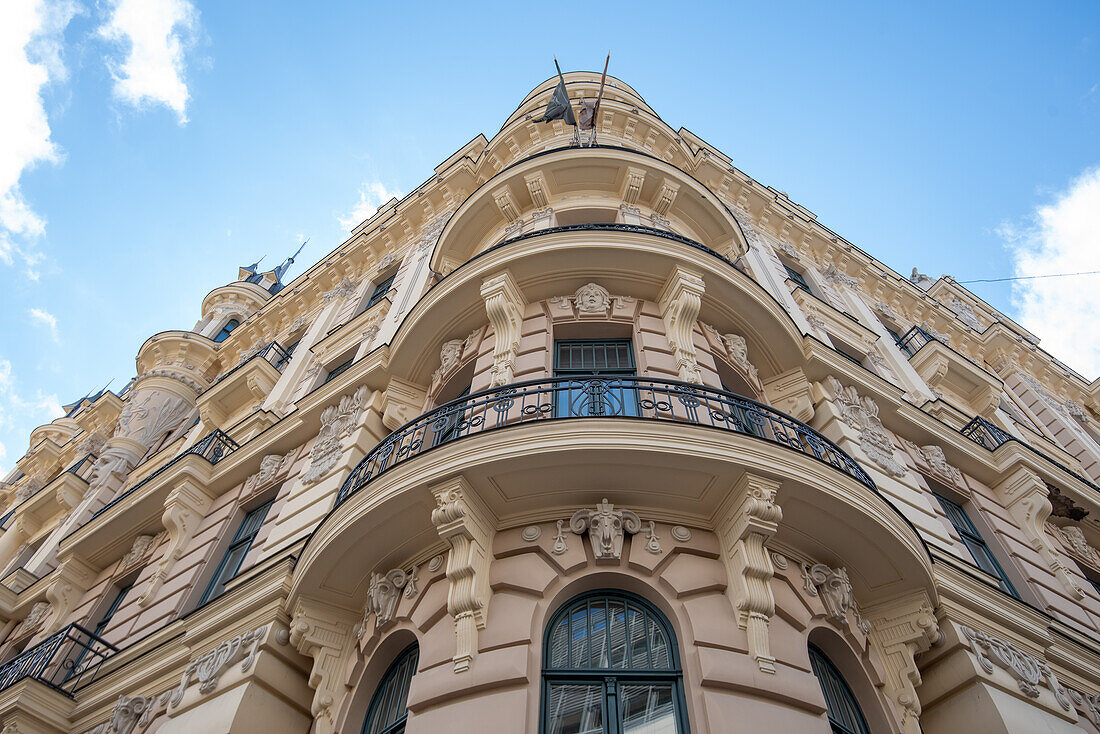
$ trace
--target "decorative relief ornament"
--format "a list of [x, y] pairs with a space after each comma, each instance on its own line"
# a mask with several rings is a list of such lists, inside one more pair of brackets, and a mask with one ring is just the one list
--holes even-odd
[[951, 304], [951, 308], [966, 325], [978, 332], [982, 332], [984, 328], [976, 316], [972, 306], [967, 302], [963, 301], [956, 297], [954, 297]]
[[823, 271], [823, 278], [833, 286], [842, 285], [852, 289], [857, 289], [859, 284], [858, 279], [848, 275], [839, 269], [834, 263], [829, 263]]
[[272, 343], [259, 337], [250, 347], [242, 352], [238, 360], [238, 365], [243, 364], [254, 356], [270, 346]]
[[98, 455], [103, 449], [107, 439], [98, 431], [94, 431], [85, 437], [82, 442], [78, 445], [78, 451], [87, 454]]
[[1079, 527], [1072, 525], [1061, 527], [1051, 524], [1047, 524], [1048, 530], [1057, 537], [1068, 551], [1095, 569], [1100, 570], [1100, 551], [1089, 544], [1083, 532]]
[[894, 446], [878, 416], [878, 405], [868, 397], [861, 397], [853, 386], [845, 387], [834, 377], [830, 375], [825, 379], [828, 388], [833, 394], [842, 419], [847, 423], [860, 432], [860, 445], [864, 452], [873, 462], [890, 475], [899, 477], [907, 474], [907, 469], [894, 459]]
[[595, 560], [617, 560], [621, 558], [624, 533], [636, 534], [642, 530], [641, 521], [637, 514], [629, 510], [616, 510], [605, 497], [593, 510], [582, 509], [575, 512], [569, 522], [570, 531], [581, 536], [587, 531]]
[[134, 540], [130, 551], [123, 557], [121, 567], [127, 569], [140, 563], [144, 558], [158, 536], [147, 534], [143, 534], [137, 536]]
[[415, 564], [409, 572], [399, 569], [393, 569], [384, 574], [375, 572], [371, 574], [363, 620], [359, 630], [359, 636], [365, 633], [367, 619], [372, 613], [375, 617], [375, 628], [381, 628], [393, 620], [399, 596], [403, 589], [405, 598], [412, 599], [417, 595], [416, 576], [418, 568]]
[[891, 305], [883, 301], [878, 301], [873, 305], [873, 310], [878, 314], [899, 323], [902, 321], [902, 317], [894, 309]]
[[28, 476], [19, 486], [15, 492], [15, 498], [17, 502], [22, 502], [37, 494], [44, 486], [43, 480], [36, 476]]
[[983, 670], [988, 674], [993, 674], [995, 665], [1007, 671], [1016, 681], [1020, 691], [1029, 697], [1036, 698], [1040, 695], [1039, 684], [1045, 680], [1061, 707], [1067, 711], [1072, 710], [1072, 705], [1066, 692], [1051, 669], [1047, 664], [1020, 650], [1011, 644], [969, 627], [962, 625], [961, 630], [969, 642], [972, 651]]
[[541, 536], [542, 531], [540, 527], [536, 525], [525, 527], [521, 533], [521, 537], [528, 542], [533, 542], [538, 540]]
[[157, 390], [141, 391], [127, 401], [119, 416], [115, 436], [136, 440], [144, 446], [148, 446], [178, 425], [191, 411], [192, 407], [183, 398]]
[[419, 252], [424, 253], [430, 250], [435, 246], [442, 231], [452, 215], [452, 211], [446, 211], [438, 216], [425, 228], [417, 247]]
[[39, 601], [34, 604], [22, 623], [21, 634], [37, 631], [42, 625], [50, 611], [51, 607], [49, 603], [45, 601]]
[[775, 567], [780, 570], [785, 570], [788, 568], [789, 564], [788, 558], [784, 555], [773, 551], [770, 556]]
[[[147, 727], [150, 723], [157, 704], [157, 696], [139, 696], [127, 697], [122, 694], [117, 701], [106, 731], [116, 734], [131, 734], [137, 726]], [[161, 705], [166, 702], [167, 695], [163, 695]]]
[[733, 214], [744, 235], [746, 240], [749, 245], [759, 247], [761, 244], [761, 240], [752, 222], [751, 217], [749, 213], [738, 207], [733, 208]]
[[689, 542], [692, 536], [691, 532], [687, 527], [680, 525], [676, 525], [670, 530], [670, 534], [677, 542]]
[[557, 532], [555, 536], [554, 543], [551, 552], [555, 555], [559, 555], [563, 554], [568, 550], [564, 533], [565, 520], [556, 520], [556, 526]]
[[248, 672], [256, 660], [260, 645], [269, 627], [265, 625], [227, 640], [213, 650], [203, 655], [190, 664], [183, 673], [180, 684], [171, 695], [169, 706], [175, 708], [182, 700], [186, 689], [193, 679], [199, 681], [199, 693], [206, 694], [216, 689], [219, 678], [224, 672], [239, 661], [242, 674]]
[[951, 335], [936, 331], [929, 321], [925, 320], [921, 325], [922, 330], [926, 332], [930, 336], [944, 344], [950, 345]]
[[846, 570], [842, 568], [832, 568], [825, 564], [818, 563], [811, 566], [807, 563], [802, 563], [801, 570], [805, 591], [809, 596], [820, 597], [825, 608], [828, 621], [843, 629], [848, 623], [848, 613], [851, 612], [855, 618], [857, 627], [866, 635], [871, 631], [871, 626], [860, 614]]
[[645, 548], [649, 553], [658, 554], [662, 553], [662, 549], [660, 545], [658, 536], [656, 535], [655, 522], [651, 520], [648, 524], [646, 531], [646, 543]]
[[440, 367], [436, 369], [431, 378], [433, 386], [453, 369], [458, 365], [463, 351], [465, 341], [462, 339], [453, 339], [444, 343], [441, 348], [440, 355]]
[[359, 414], [369, 395], [370, 391], [367, 386], [362, 386], [353, 394], [343, 396], [337, 405], [331, 405], [322, 412], [321, 419], [322, 426], [310, 452], [310, 466], [302, 475], [302, 481], [307, 484], [315, 483], [327, 474], [336, 464], [342, 451], [342, 440], [354, 430]]
[[351, 297], [357, 290], [358, 284], [346, 275], [341, 281], [330, 290], [322, 294], [323, 303], [327, 304], [336, 300], [342, 300]]
[[815, 313], [813, 311], [806, 313], [805, 317], [810, 326], [816, 331], [823, 333], [826, 333], [826, 323]]
[[398, 260], [398, 254], [394, 252], [389, 252], [381, 258], [376, 268], [376, 272], [381, 272]]
[[928, 445], [918, 448], [921, 454], [933, 472], [944, 478], [945, 478], [956, 484], [962, 484], [962, 476], [959, 470], [947, 462], [946, 456], [942, 448], [936, 445]]
[[284, 456], [276, 455], [265, 455], [261, 461], [259, 471], [249, 476], [244, 485], [244, 492], [248, 494], [270, 485], [275, 478], [289, 468], [293, 451]]
[[433, 573], [439, 571], [442, 567], [445, 560], [444, 556], [441, 554], [435, 556], [429, 561], [428, 566], [428, 570]]
[[572, 303], [579, 313], [607, 313], [614, 303], [615, 308], [623, 308], [626, 303], [632, 303], [635, 298], [627, 296], [612, 296], [607, 289], [594, 282], [590, 282], [580, 287], [573, 296], [556, 296], [549, 299], [551, 303], [559, 305], [563, 309], [568, 309]]
[[796, 247], [790, 241], [783, 240], [778, 243], [777, 248], [778, 249], [796, 261], [800, 258], [800, 254]]

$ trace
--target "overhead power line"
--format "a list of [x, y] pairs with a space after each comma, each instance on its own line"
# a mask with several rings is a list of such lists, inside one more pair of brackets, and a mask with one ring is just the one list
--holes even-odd
[[1075, 276], [1100, 274], [1100, 270], [1095, 271], [1088, 271], [1072, 273], [1051, 274], [1030, 276], [1021, 276], [990, 279], [982, 279], [959, 281], [955, 281], [961, 284], [984, 283], [990, 283], [1012, 281], [1038, 279]]

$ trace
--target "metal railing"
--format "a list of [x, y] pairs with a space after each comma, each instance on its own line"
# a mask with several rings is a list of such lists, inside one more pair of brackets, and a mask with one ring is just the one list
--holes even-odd
[[966, 437], [992, 451], [1014, 438], [1006, 432], [978, 415], [959, 431]]
[[33, 647], [0, 666], [0, 690], [4, 690], [22, 680], [32, 678], [70, 695], [94, 680], [102, 664], [119, 649], [76, 624], [72, 624], [51, 635]]
[[94, 513], [89, 521], [93, 520], [126, 498], [134, 493], [144, 485], [189, 455], [197, 455], [203, 457], [211, 464], [215, 464], [231, 452], [239, 448], [239, 444], [219, 429], [215, 429], [183, 453], [174, 458], [129, 489], [121, 493]]
[[216, 379], [214, 385], [223, 381], [250, 362], [254, 359], [259, 358], [265, 359], [274, 367], [281, 372], [291, 359], [291, 354], [276, 341], [274, 341], [255, 354], [250, 356], [242, 361], [236, 366]]
[[520, 424], [566, 418], [624, 418], [665, 421], [718, 428], [780, 444], [830, 465], [877, 491], [873, 481], [860, 465], [832, 442], [807, 425], [764, 404], [720, 390], [678, 381], [635, 377], [594, 375], [526, 381], [487, 390], [444, 404], [397, 429], [377, 445], [358, 464], [341, 488], [336, 501], [337, 506], [387, 469], [436, 447], [470, 435]]
[[918, 326], [914, 326], [896, 341], [898, 346], [910, 359], [921, 348], [929, 342], [940, 341]]

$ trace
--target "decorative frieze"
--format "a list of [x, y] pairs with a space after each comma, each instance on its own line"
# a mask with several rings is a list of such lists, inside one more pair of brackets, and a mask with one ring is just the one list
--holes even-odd
[[1059, 682], [1050, 666], [1034, 657], [1020, 650], [1012, 644], [967, 626], [961, 626], [961, 630], [968, 641], [972, 652], [982, 669], [988, 674], [992, 674], [996, 666], [1007, 671], [1015, 680], [1020, 691], [1030, 698], [1040, 697], [1040, 684], [1045, 683], [1063, 710], [1070, 711], [1073, 707], [1065, 689]]
[[171, 695], [168, 706], [172, 708], [179, 706], [187, 688], [193, 681], [198, 682], [199, 694], [208, 694], [215, 690], [222, 675], [231, 667], [239, 663], [241, 673], [247, 673], [254, 664], [268, 627], [264, 625], [226, 641], [213, 650], [199, 657], [185, 669], [179, 685]]
[[834, 568], [822, 563], [809, 564], [801, 563], [801, 570], [804, 591], [811, 597], [819, 597], [825, 609], [827, 620], [842, 630], [849, 624], [848, 615], [851, 613], [859, 630], [865, 634], [871, 632], [871, 626], [860, 613], [846, 569], [842, 567]]
[[106, 438], [98, 431], [94, 431], [85, 437], [77, 447], [79, 453], [98, 455], [102, 450], [106, 442]]
[[901, 477], [907, 473], [906, 467], [894, 459], [894, 444], [878, 417], [879, 408], [872, 399], [860, 396], [853, 386], [845, 387], [834, 377], [830, 375], [825, 380], [843, 420], [859, 432], [860, 438], [860, 446], [869, 459], [891, 476]]
[[307, 485], [318, 482], [335, 466], [342, 452], [344, 439], [356, 428], [360, 412], [370, 394], [368, 386], [362, 386], [352, 394], [342, 396], [337, 404], [328, 406], [321, 414], [321, 428], [311, 449], [309, 466], [300, 479]]
[[568, 309], [573, 305], [580, 314], [607, 314], [613, 305], [617, 308], [624, 308], [625, 304], [634, 302], [634, 298], [627, 296], [612, 296], [607, 289], [593, 281], [582, 286], [571, 296], [553, 296], [548, 301], [562, 309]]
[[635, 534], [642, 531], [642, 523], [637, 514], [630, 510], [617, 509], [605, 498], [597, 504], [595, 510], [584, 509], [578, 510], [573, 514], [569, 522], [569, 528], [574, 534], [582, 535], [587, 532], [594, 558], [598, 561], [618, 561], [621, 557], [625, 533]]

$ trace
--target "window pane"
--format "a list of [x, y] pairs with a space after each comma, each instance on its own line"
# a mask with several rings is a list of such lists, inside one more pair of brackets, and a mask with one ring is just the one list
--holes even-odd
[[812, 669], [819, 682], [826, 702], [828, 719], [835, 732], [855, 734], [870, 734], [870, 730], [850, 688], [832, 663], [816, 648], [810, 645], [809, 654]]
[[678, 730], [676, 723], [673, 689], [672, 684], [631, 684], [620, 686], [621, 716], [623, 734], [676, 734]]
[[363, 734], [396, 734], [404, 731], [404, 725], [407, 715], [407, 702], [409, 689], [412, 677], [415, 673], [418, 659], [418, 649], [414, 646], [404, 652], [386, 673], [372, 698], [363, 728]]
[[668, 652], [668, 645], [664, 634], [654, 620], [650, 618], [649, 623], [649, 643], [652, 661], [652, 667], [655, 669], [666, 669], [671, 668]]
[[571, 660], [573, 668], [588, 668], [588, 646], [587, 610], [586, 606], [582, 606], [572, 612]]
[[601, 599], [592, 601], [589, 609], [590, 619], [590, 643], [591, 667], [606, 669], [609, 665], [607, 630], [606, 619], [606, 601]]
[[609, 622], [611, 646], [611, 658], [610, 667], [617, 669], [627, 668], [626, 639], [625, 608], [623, 603], [614, 600], [609, 603]]
[[630, 667], [636, 669], [645, 669], [651, 667], [646, 644], [645, 618], [643, 613], [636, 608], [628, 606], [627, 611], [630, 652]]
[[601, 685], [566, 684], [556, 684], [550, 686], [547, 705], [548, 734], [602, 734], [604, 730], [603, 725], [603, 693]]

